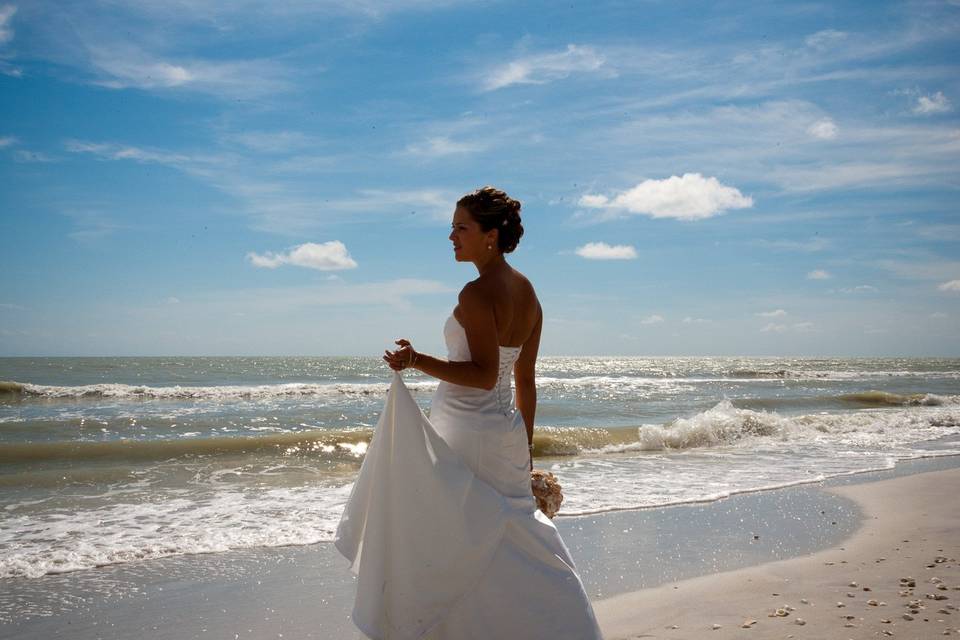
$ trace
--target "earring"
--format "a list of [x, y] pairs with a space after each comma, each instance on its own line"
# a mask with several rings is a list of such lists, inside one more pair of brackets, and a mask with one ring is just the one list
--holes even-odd
[[492, 249], [492, 245], [487, 245], [487, 249], [489, 250]]

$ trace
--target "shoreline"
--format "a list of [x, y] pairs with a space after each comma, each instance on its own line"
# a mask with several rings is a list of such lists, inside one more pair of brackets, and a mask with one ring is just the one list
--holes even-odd
[[[0, 581], [0, 610], [9, 610], [15, 619], [0, 621], [0, 636], [16, 638], [195, 638], [208, 637], [362, 639], [349, 620], [355, 586], [346, 562], [328, 542], [314, 545], [264, 548], [150, 560], [19, 581]], [[960, 456], [939, 456], [897, 462], [893, 469], [858, 473], [789, 487], [741, 493], [707, 503], [689, 503], [587, 516], [570, 516], [556, 521], [575, 561], [609, 639], [633, 637], [637, 621], [623, 615], [623, 599], [638, 598], [651, 604], [632, 607], [650, 622], [675, 592], [688, 593], [690, 583], [721, 581], [745, 571], [765, 572], [770, 567], [814, 557], [853, 542], [868, 526], [870, 516], [846, 489], [907, 480], [951, 470], [960, 478]], [[650, 626], [651, 637], [696, 638], [714, 622], [707, 620], [693, 631], [681, 629], [664, 636], [666, 625]], [[750, 632], [735, 626], [738, 632], [762, 638], [769, 619], [752, 616], [759, 621]], [[787, 629], [798, 637], [832, 637], [811, 635], [814, 623]], [[709, 601], [716, 600], [716, 587], [703, 595]]]
[[718, 638], [858, 638], [897, 637], [916, 639], [960, 635], [960, 503], [955, 499], [960, 486], [960, 468], [948, 468], [858, 483], [838, 483], [823, 490], [856, 501], [865, 516], [862, 525], [845, 541], [814, 553], [717, 574], [705, 575], [611, 597], [594, 603], [606, 639], [658, 638], [682, 640], [704, 637]]

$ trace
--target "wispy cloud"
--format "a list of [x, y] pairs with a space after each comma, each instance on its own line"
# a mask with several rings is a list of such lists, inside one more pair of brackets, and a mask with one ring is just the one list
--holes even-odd
[[405, 153], [416, 156], [433, 157], [441, 157], [459, 154], [475, 153], [485, 149], [485, 145], [475, 142], [456, 141], [446, 136], [433, 136], [421, 142], [411, 144], [407, 146]]
[[10, 4], [0, 5], [0, 45], [8, 43], [14, 38], [14, 32], [12, 26], [12, 19], [17, 11], [17, 6]]
[[320, 142], [313, 137], [298, 131], [281, 130], [275, 131], [262, 131], [252, 130], [248, 131], [233, 132], [221, 135], [220, 139], [223, 143], [238, 145], [254, 151], [269, 154], [283, 154], [310, 147], [318, 146]]
[[44, 153], [40, 152], [23, 149], [18, 149], [13, 152], [13, 157], [16, 162], [25, 163], [44, 163], [55, 162], [56, 159]]
[[790, 324], [774, 323], [769, 323], [760, 328], [760, 332], [767, 333], [782, 333], [790, 331], [799, 332], [806, 332], [811, 330], [815, 327], [812, 322], [799, 322]]
[[602, 218], [617, 217], [628, 214], [649, 216], [655, 218], [672, 218], [680, 220], [696, 220], [712, 217], [730, 209], [748, 208], [753, 206], [752, 198], [745, 196], [736, 188], [723, 185], [714, 177], [704, 177], [698, 173], [686, 173], [681, 176], [672, 176], [663, 180], [648, 179], [627, 190], [610, 197], [605, 195], [587, 194], [580, 197], [579, 204], [584, 207], [603, 211]]
[[416, 296], [453, 293], [457, 290], [437, 280], [402, 278], [388, 280], [364, 282], [349, 282], [342, 280], [327, 280], [319, 285], [252, 289], [247, 290], [227, 291], [209, 296], [218, 308], [243, 312], [268, 311], [276, 313], [317, 306], [347, 307], [360, 306], [392, 307], [405, 310], [412, 308], [411, 298]]
[[824, 50], [832, 48], [847, 39], [848, 33], [831, 29], [819, 31], [808, 36], [805, 40], [806, 46], [819, 50]]
[[375, 217], [392, 216], [395, 221], [410, 220], [435, 222], [449, 220], [459, 192], [448, 189], [428, 188], [359, 189], [350, 195], [332, 198], [321, 189], [308, 183], [276, 181], [263, 177], [271, 165], [262, 159], [248, 160], [234, 153], [181, 153], [122, 144], [67, 140], [64, 148], [74, 153], [88, 154], [106, 160], [154, 163], [171, 166], [205, 182], [243, 203], [242, 210], [251, 220], [252, 229], [292, 235], [304, 233], [334, 222], [363, 222]]
[[640, 320], [640, 324], [645, 325], [649, 325], [660, 324], [664, 322], [664, 317], [658, 314], [655, 314], [645, 317]]
[[762, 317], [772, 318], [783, 317], [789, 314], [783, 309], [777, 309], [770, 311], [763, 312], [759, 312], [755, 315]]
[[758, 239], [751, 241], [751, 243], [762, 247], [779, 250], [810, 252], [815, 252], [822, 251], [829, 247], [830, 241], [824, 238], [818, 237], [814, 237], [807, 241], [783, 239], [774, 240]]
[[876, 287], [869, 285], [863, 284], [865, 285], [858, 285], [851, 287], [846, 287], [838, 289], [839, 292], [847, 294], [851, 294], [874, 293], [878, 291]]
[[589, 242], [575, 250], [575, 253], [581, 257], [592, 260], [627, 260], [637, 258], [637, 253], [634, 247], [629, 245], [612, 245], [602, 242]]
[[97, 143], [71, 139], [64, 142], [66, 150], [75, 153], [84, 153], [93, 155], [102, 159], [113, 160], [130, 160], [144, 163], [148, 162], [175, 166], [184, 168], [191, 163], [199, 161], [200, 157], [179, 153], [172, 153], [133, 146], [110, 143]]
[[960, 276], [960, 261], [938, 258], [926, 253], [922, 253], [909, 260], [900, 259], [896, 260], [890, 259], [884, 259], [874, 262], [877, 266], [893, 273], [900, 277], [921, 280], [946, 280], [951, 281]]
[[129, 229], [130, 226], [116, 221], [108, 215], [97, 209], [82, 210], [78, 209], [67, 209], [60, 212], [73, 221], [75, 229], [67, 234], [71, 239], [83, 244], [93, 243], [109, 236], [120, 230]]
[[703, 324], [710, 323], [713, 321], [710, 319], [687, 316], [682, 319], [682, 324]]
[[946, 292], [956, 292], [960, 291], [960, 279], [956, 280], [952, 280], [938, 285], [938, 290]]
[[[491, 91], [517, 84], [542, 84], [566, 78], [572, 74], [596, 72], [604, 69], [605, 59], [593, 47], [568, 44], [565, 50], [560, 52], [534, 54], [521, 57], [486, 71], [481, 78], [485, 91]], [[606, 69], [609, 75], [615, 72], [611, 69]]]
[[294, 247], [285, 252], [279, 253], [267, 252], [263, 255], [252, 252], [248, 253], [247, 257], [254, 266], [273, 269], [286, 264], [325, 271], [351, 269], [358, 267], [356, 262], [350, 255], [345, 245], [339, 241], [330, 241], [323, 243], [305, 243]]
[[119, 89], [129, 88], [148, 89], [179, 89], [196, 91], [224, 97], [249, 97], [275, 94], [290, 88], [289, 73], [286, 68], [268, 59], [221, 61], [198, 59], [170, 59], [154, 55], [128, 44], [89, 46], [90, 61], [97, 75], [93, 82], [105, 87]]
[[943, 93], [939, 91], [931, 95], [922, 95], [917, 98], [917, 102], [913, 109], [914, 113], [922, 115], [945, 113], [952, 110], [952, 106], [950, 101]]
[[824, 280], [829, 279], [833, 276], [825, 270], [818, 269], [808, 272], [806, 276], [807, 279], [816, 280]]

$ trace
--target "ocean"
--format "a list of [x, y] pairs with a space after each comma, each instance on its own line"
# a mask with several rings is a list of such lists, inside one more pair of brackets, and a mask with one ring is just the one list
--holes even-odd
[[[381, 408], [393, 373], [376, 357], [159, 357], [155, 358], [1, 358], [0, 371], [0, 578], [14, 580], [160, 557], [331, 541]], [[898, 460], [960, 454], [960, 359], [922, 358], [850, 359], [646, 357], [546, 357], [539, 360], [535, 465], [557, 474], [565, 494], [561, 517], [720, 499], [733, 494], [818, 481], [830, 477], [894, 467]], [[425, 411], [437, 382], [418, 373], [402, 374]]]

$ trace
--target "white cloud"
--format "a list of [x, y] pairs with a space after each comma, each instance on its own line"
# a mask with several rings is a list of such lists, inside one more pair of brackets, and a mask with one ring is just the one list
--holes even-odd
[[945, 319], [949, 317], [947, 313], [941, 312], [933, 312], [935, 313], [931, 313], [929, 317], [932, 319]]
[[875, 287], [870, 285], [856, 285], [858, 286], [843, 288], [839, 289], [840, 292], [848, 294], [867, 293], [877, 292], [879, 290]]
[[760, 329], [761, 332], [783, 332], [787, 330], [788, 326], [783, 324], [769, 323]]
[[812, 123], [807, 129], [807, 133], [813, 137], [826, 140], [835, 138], [837, 134], [838, 128], [832, 119], [828, 118], [824, 118]]
[[13, 145], [17, 143], [17, 138], [13, 136], [4, 136], [0, 138], [0, 148], [2, 148]]
[[574, 250], [575, 253], [583, 258], [595, 260], [619, 260], [634, 259], [638, 256], [634, 247], [629, 245], [609, 245], [603, 242], [590, 242]]
[[913, 109], [913, 113], [924, 115], [948, 112], [952, 110], [952, 106], [948, 98], [941, 92], [937, 92], [928, 96], [919, 96], [916, 104]]
[[829, 48], [841, 42], [847, 38], [847, 33], [831, 29], [819, 31], [808, 36], [805, 40], [807, 46], [815, 49], [822, 50]]
[[782, 309], [776, 309], [776, 310], [764, 312], [760, 312], [755, 315], [762, 317], [772, 318], [779, 317], [783, 317], [788, 315], [786, 311]]
[[11, 26], [12, 18], [17, 10], [16, 6], [7, 4], [0, 6], [0, 44], [4, 44], [11, 41], [14, 36], [14, 32]]
[[698, 318], [687, 316], [682, 319], [682, 323], [687, 324], [698, 324], [711, 323], [713, 320], [702, 318]]
[[0, 309], [8, 310], [21, 311], [27, 310], [24, 306], [12, 303], [0, 303]]
[[812, 322], [800, 322], [792, 324], [792, 328], [794, 331], [803, 332], [812, 330], [814, 326]]
[[700, 173], [687, 173], [682, 176], [672, 176], [663, 180], [647, 179], [632, 188], [616, 195], [612, 198], [603, 195], [585, 194], [579, 200], [580, 206], [607, 210], [614, 216], [624, 213], [646, 215], [656, 218], [673, 218], [681, 220], [694, 220], [708, 218], [728, 210], [753, 207], [753, 198], [743, 196], [738, 189], [723, 185], [714, 177], [705, 178]]
[[828, 272], [824, 270], [818, 269], [808, 272], [806, 276], [807, 279], [816, 280], [824, 280], [829, 279], [833, 276]]
[[952, 280], [938, 285], [938, 290], [943, 291], [950, 291], [948, 292], [960, 291], [960, 280]]
[[516, 84], [541, 84], [568, 77], [571, 73], [582, 72], [595, 72], [601, 70], [605, 63], [604, 58], [591, 47], [568, 44], [566, 50], [558, 53], [548, 53], [519, 58], [489, 71], [482, 77], [485, 90], [490, 91]]
[[166, 299], [166, 303], [169, 304], [178, 304], [182, 301], [180, 299], [174, 296], [171, 296]]
[[358, 266], [349, 254], [346, 247], [342, 242], [336, 240], [319, 244], [315, 243], [305, 243], [292, 248], [288, 252], [276, 254], [269, 251], [262, 255], [252, 252], [248, 253], [248, 258], [255, 267], [274, 268], [287, 264], [326, 271], [333, 270], [352, 269]]
[[664, 322], [664, 318], [658, 314], [654, 314], [641, 319], [640, 323], [644, 325], [648, 325], [659, 324]]

